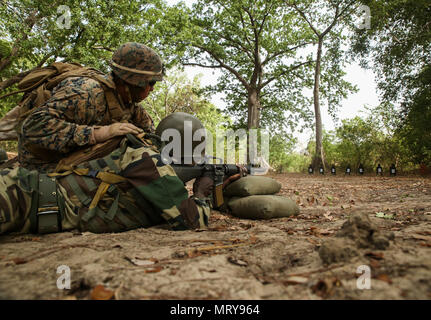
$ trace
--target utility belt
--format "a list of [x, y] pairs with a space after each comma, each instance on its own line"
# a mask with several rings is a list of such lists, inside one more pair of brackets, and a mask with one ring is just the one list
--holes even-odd
[[56, 179], [45, 174], [39, 173], [32, 182], [32, 189], [34, 190], [32, 200], [32, 204], [30, 216], [30, 231], [33, 233], [37, 233], [42, 234], [47, 233], [62, 232], [62, 220], [64, 216], [64, 199], [61, 194], [57, 190]]

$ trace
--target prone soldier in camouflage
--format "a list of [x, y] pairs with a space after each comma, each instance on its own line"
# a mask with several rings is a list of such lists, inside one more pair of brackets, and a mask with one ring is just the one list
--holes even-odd
[[[166, 222], [175, 230], [205, 228], [208, 224], [211, 210], [205, 200], [211, 192], [213, 181], [207, 177], [197, 179], [193, 187], [194, 195], [189, 197], [183, 183], [178, 177], [171, 166], [164, 163], [158, 150], [150, 145], [130, 146], [126, 137], [118, 148], [105, 157], [85, 162], [71, 172], [57, 176], [41, 174], [37, 171], [20, 167], [3, 169], [0, 173], [0, 234], [13, 232], [24, 233], [44, 233], [64, 231], [75, 229], [97, 233], [126, 231], [137, 228], [154, 226]], [[92, 204], [104, 180], [100, 178], [103, 173], [117, 178], [117, 182], [108, 184], [106, 191], [93, 208]]]
[[[34, 108], [21, 124], [18, 130], [18, 158], [20, 166], [30, 169], [49, 171], [55, 168], [58, 161], [69, 153], [83, 147], [87, 147], [107, 140], [113, 137], [129, 133], [136, 134], [143, 132], [154, 132], [155, 129], [151, 117], [139, 103], [148, 96], [156, 82], [163, 79], [164, 67], [158, 54], [150, 48], [142, 44], [131, 42], [122, 45], [113, 55], [111, 63], [112, 71], [109, 75], [102, 75], [104, 82], [110, 84], [114, 89], [113, 97], [107, 97], [102, 83], [90, 77], [69, 77], [62, 81], [52, 90], [50, 97], [42, 107]], [[108, 98], [116, 99], [121, 107], [121, 119], [115, 119], [107, 103]]]

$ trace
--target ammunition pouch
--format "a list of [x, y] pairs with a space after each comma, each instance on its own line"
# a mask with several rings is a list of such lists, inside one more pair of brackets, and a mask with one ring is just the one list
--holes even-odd
[[61, 196], [57, 191], [56, 184], [56, 179], [44, 174], [39, 174], [37, 181], [34, 184], [34, 191], [32, 201], [32, 207], [30, 215], [30, 228], [32, 233], [37, 233], [41, 234], [48, 233], [61, 232], [61, 222], [63, 217], [64, 207], [64, 201]]

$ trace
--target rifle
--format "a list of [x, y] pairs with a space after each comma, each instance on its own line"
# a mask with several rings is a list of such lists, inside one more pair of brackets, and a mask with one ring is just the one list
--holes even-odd
[[[224, 204], [223, 191], [223, 184], [225, 177], [229, 177], [237, 174], [241, 174], [241, 170], [237, 166], [233, 164], [205, 164], [193, 165], [173, 164], [172, 162], [171, 166], [174, 170], [179, 178], [185, 183], [193, 179], [204, 176], [207, 176], [213, 179], [214, 183], [213, 194], [213, 205], [214, 209], [220, 208]], [[251, 165], [244, 166], [249, 174], [251, 171]]]

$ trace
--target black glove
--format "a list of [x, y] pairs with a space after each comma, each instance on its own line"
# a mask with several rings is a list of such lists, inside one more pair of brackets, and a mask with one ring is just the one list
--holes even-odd
[[194, 195], [198, 198], [205, 198], [209, 196], [212, 192], [213, 190], [214, 183], [213, 179], [207, 176], [203, 176], [196, 179], [193, 185], [193, 191]]

